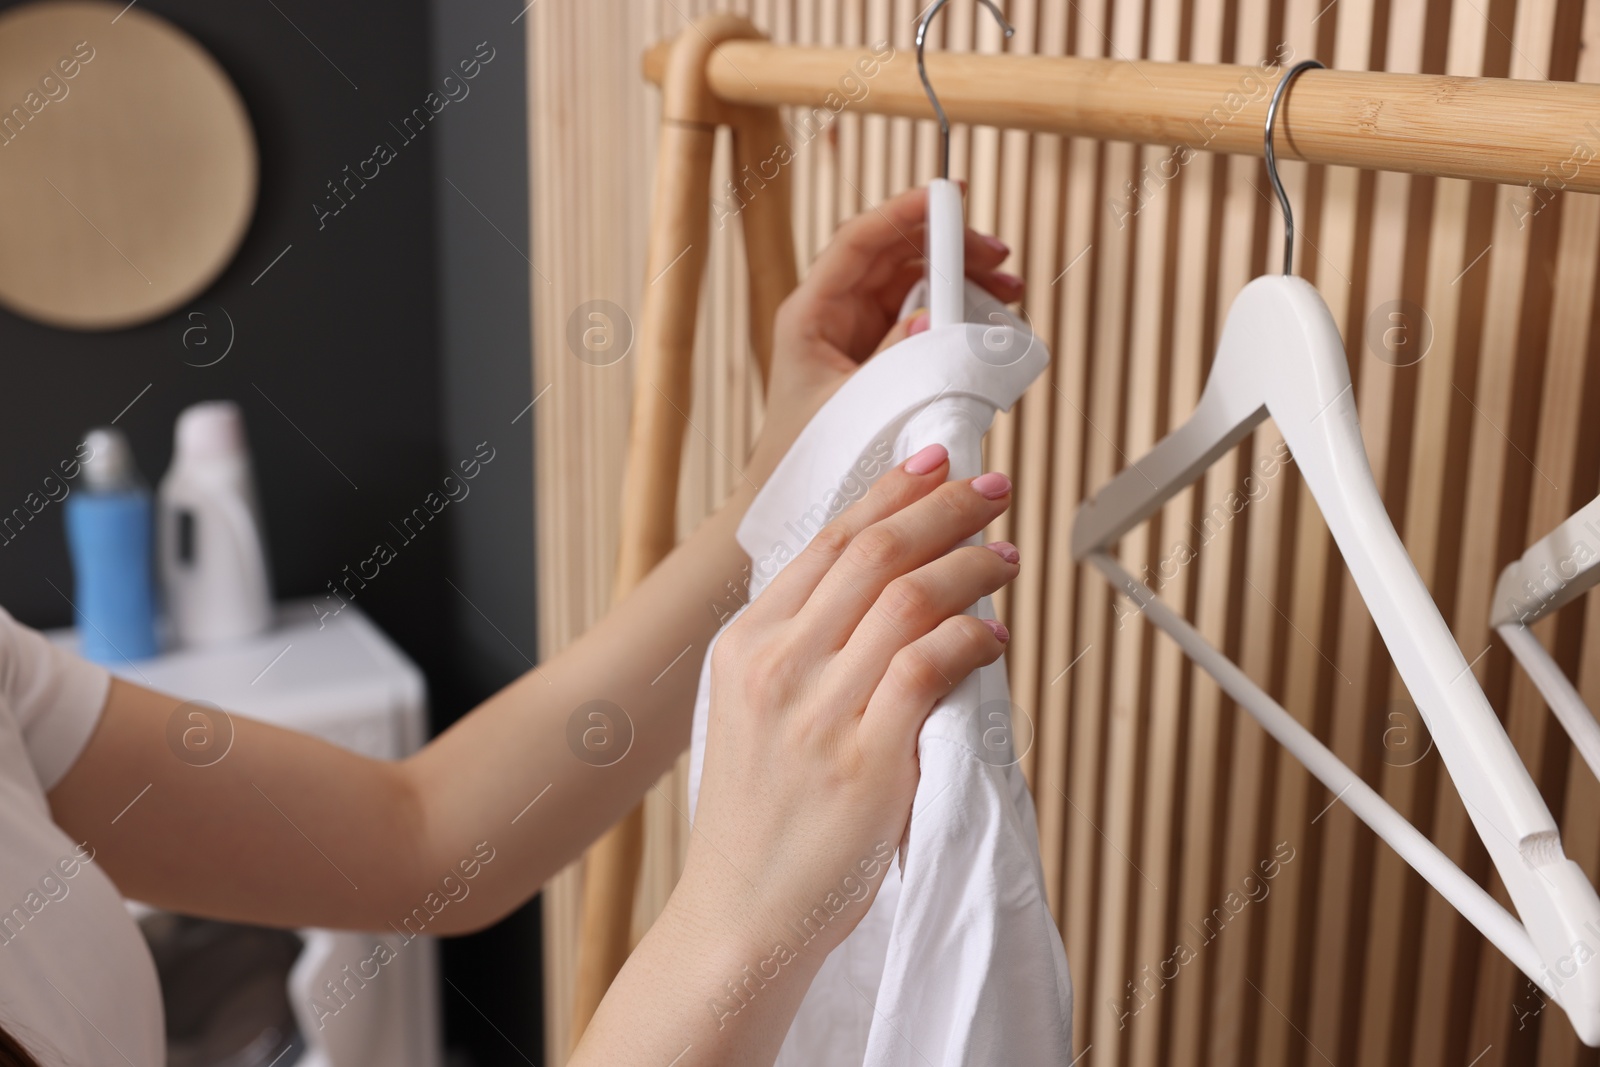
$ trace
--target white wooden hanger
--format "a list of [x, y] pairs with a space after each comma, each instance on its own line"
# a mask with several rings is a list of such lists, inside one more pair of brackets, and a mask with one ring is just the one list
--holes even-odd
[[[931, 329], [965, 322], [964, 216], [960, 186], [949, 179], [950, 161], [950, 134], [949, 121], [930, 83], [925, 66], [925, 40], [928, 27], [947, 0], [935, 0], [920, 19], [915, 39], [918, 71], [926, 94], [937, 116], [941, 135], [941, 176], [929, 182], [925, 254], [928, 266], [929, 298], [929, 320]], [[992, 0], [981, 0], [999, 22], [1005, 37], [1010, 38], [1015, 31]]]
[[1600, 498], [1595, 499], [1505, 567], [1497, 583], [1490, 621], [1530, 677], [1592, 771], [1600, 776], [1600, 726], [1573, 684], [1529, 627], [1600, 583]]
[[[1284, 73], [1267, 114], [1265, 156], [1285, 221], [1285, 274], [1256, 278], [1239, 293], [1228, 315], [1208, 381], [1193, 415], [1081, 507], [1073, 522], [1072, 555], [1094, 565], [1128, 595], [1236, 700], [1564, 1010], [1584, 1043], [1600, 1047], [1600, 962], [1584, 963], [1600, 952], [1600, 898], [1579, 866], [1563, 854], [1557, 825], [1466, 662], [1385, 511], [1360, 435], [1346, 353], [1333, 318], [1314, 287], [1292, 274], [1293, 228], [1291, 209], [1276, 170], [1271, 134], [1280, 100], [1293, 77], [1318, 63], [1308, 60]], [[1519, 915], [1520, 924], [1315, 737], [1204, 638], [1129, 574], [1108, 552], [1116, 541], [1190, 483], [1270, 416], [1278, 426], [1429, 731]]]

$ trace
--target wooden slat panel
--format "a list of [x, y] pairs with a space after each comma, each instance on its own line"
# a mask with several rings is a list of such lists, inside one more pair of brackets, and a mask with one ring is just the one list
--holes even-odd
[[[1013, 698], [1037, 726], [1024, 766], [1035, 788], [1045, 876], [1075, 976], [1077, 1049], [1089, 1064], [1335, 1064], [1594, 1063], [1557, 1007], [1542, 1005], [1511, 966], [1177, 652], [1068, 557], [1067, 536], [1077, 503], [1193, 408], [1225, 313], [1243, 282], [1278, 265], [1281, 229], [1260, 160], [1197, 155], [1173, 167], [1170, 150], [956, 126], [951, 175], [969, 180], [969, 218], [1007, 240], [1030, 290], [1024, 308], [1057, 361], [989, 439], [989, 463], [1017, 479], [1017, 507], [993, 532], [1021, 545], [1024, 575], [1000, 603], [1013, 631]], [[1586, 196], [1286, 163], [1283, 173], [1300, 221], [1299, 271], [1321, 289], [1347, 341], [1369, 455], [1392, 516], [1470, 661], [1543, 788], [1576, 860], [1600, 875], [1600, 788], [1485, 625], [1497, 568], [1600, 488], [1599, 200]], [[914, 0], [605, 0], [529, 9], [534, 222], [536, 387], [552, 386], [536, 408], [542, 649], [548, 655], [593, 620], [608, 600], [629, 369], [584, 366], [564, 349], [565, 315], [585, 298], [638, 306], [656, 94], [637, 78], [638, 51], [706, 10], [746, 10], [779, 42], [896, 45], [895, 64], [913, 64]], [[1225, 650], [1484, 884], [1505, 898], [1292, 462], [1260, 476], [1281, 440], [1269, 424], [1119, 547], [1123, 558]], [[930, 48], [1244, 64], [1316, 56], [1339, 68], [1600, 82], [1600, 0], [1095, 0], [1070, 5], [1014, 0], [1005, 7], [1019, 34], [1005, 43], [977, 4], [950, 4], [930, 34]], [[759, 383], [749, 362], [744, 249], [732, 219], [711, 241], [679, 518], [689, 527], [731, 487], [761, 415]], [[866, 115], [849, 106], [795, 153], [794, 224], [803, 270], [842, 219], [936, 172], [938, 137], [931, 121]], [[642, 932], [670, 891], [685, 849], [681, 766], [647, 802], [647, 853], [634, 933]], [[1600, 707], [1600, 598], [1589, 597], [1537, 631]], [[549, 1020], [558, 1031], [567, 1018], [577, 884], [565, 874], [545, 894]], [[1372, 324], [1423, 330], [1432, 347], [1411, 365], [1374, 348]], [[1296, 851], [1268, 880], [1259, 871], [1280, 843]], [[1223, 521], [1214, 510], [1254, 487], [1257, 499]], [[1231, 914], [1250, 874], [1267, 892]], [[717, 185], [731, 177], [725, 145], [716, 162]], [[552, 1033], [550, 1062], [560, 1063], [566, 1036]]]

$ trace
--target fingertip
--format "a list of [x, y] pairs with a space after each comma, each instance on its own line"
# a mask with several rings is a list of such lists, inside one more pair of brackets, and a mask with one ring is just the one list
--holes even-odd
[[1012, 565], [1018, 565], [1020, 561], [1020, 553], [1014, 544], [1006, 541], [995, 541], [982, 546], [993, 552]]
[[928, 330], [931, 325], [931, 318], [929, 312], [925, 309], [920, 309], [910, 318], [907, 329], [907, 336], [911, 336]]
[[[976, 238], [985, 246], [997, 254], [1003, 259], [1010, 254], [1011, 250], [1009, 245], [994, 235], [978, 233]], [[1004, 277], [1012, 277], [1009, 275], [1002, 275], [997, 271], [995, 276]]]
[[998, 619], [983, 619], [982, 621], [1000, 643], [1004, 644], [1009, 642], [1010, 636], [1008, 629]]
[[927, 475], [944, 466], [948, 460], [948, 451], [944, 445], [935, 443], [925, 447], [906, 460], [903, 465], [907, 473], [918, 476]]
[[1012, 486], [1011, 480], [1004, 473], [994, 472], [988, 472], [973, 479], [970, 484], [973, 489], [988, 500], [997, 500], [1010, 493]]
[[1006, 272], [995, 270], [978, 275], [974, 275], [970, 278], [989, 294], [1003, 303], [1013, 303], [1022, 299], [1026, 289], [1026, 282], [1018, 276]]

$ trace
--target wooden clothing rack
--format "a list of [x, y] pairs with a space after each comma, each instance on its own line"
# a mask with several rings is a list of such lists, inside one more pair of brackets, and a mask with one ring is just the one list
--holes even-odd
[[[720, 126], [732, 130], [734, 175], [759, 173], [760, 187], [738, 210], [748, 264], [750, 346], [766, 379], [775, 309], [797, 282], [789, 168], [764, 166], [786, 137], [778, 107], [833, 108], [841, 74], [871, 56], [871, 49], [773, 45], [744, 17], [722, 14], [702, 17], [643, 55], [643, 74], [661, 87], [661, 119], [636, 362], [615, 595], [623, 596], [674, 546], [678, 477], [690, 398], [690, 363], [711, 221], [713, 145]], [[1278, 158], [1529, 187], [1539, 196], [1561, 190], [1600, 193], [1600, 167], [1575, 155], [1575, 147], [1600, 142], [1600, 86], [1576, 83], [1333, 70], [1306, 71], [1289, 91], [1278, 125]], [[929, 51], [926, 69], [951, 122], [1260, 157], [1266, 106], [1281, 67]], [[630, 929], [644, 833], [637, 809], [599, 840], [586, 857], [573, 1037], [575, 1043], [631, 948]], [[870, 93], [848, 105], [856, 113], [932, 118], [912, 56], [904, 50], [875, 70]]]

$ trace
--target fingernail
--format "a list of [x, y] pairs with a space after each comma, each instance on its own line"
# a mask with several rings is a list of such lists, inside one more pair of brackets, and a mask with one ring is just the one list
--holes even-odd
[[990, 249], [1002, 254], [1009, 254], [1010, 250], [1009, 246], [998, 238], [992, 235], [980, 234], [979, 237], [980, 241]]
[[917, 334], [925, 331], [931, 326], [931, 318], [927, 309], [920, 309], [912, 315], [908, 328], [908, 336]]
[[948, 456], [947, 449], [941, 444], [931, 444], [922, 449], [905, 461], [904, 468], [908, 473], [915, 475], [921, 475], [929, 473], [941, 466], [946, 460]]
[[1000, 271], [993, 272], [992, 277], [1001, 282], [1018, 288], [1024, 287], [1023, 279], [1016, 275]]
[[1013, 543], [1002, 541], [988, 543], [984, 546], [997, 554], [1008, 563], [1017, 564], [1020, 559], [1020, 553]]
[[971, 484], [973, 489], [986, 498], [993, 500], [1004, 496], [1010, 492], [1012, 483], [1007, 476], [998, 472], [988, 472], [974, 479]]
[[983, 619], [984, 624], [989, 627], [999, 641], [1005, 643], [1009, 641], [1009, 631], [1002, 623], [994, 619]]

